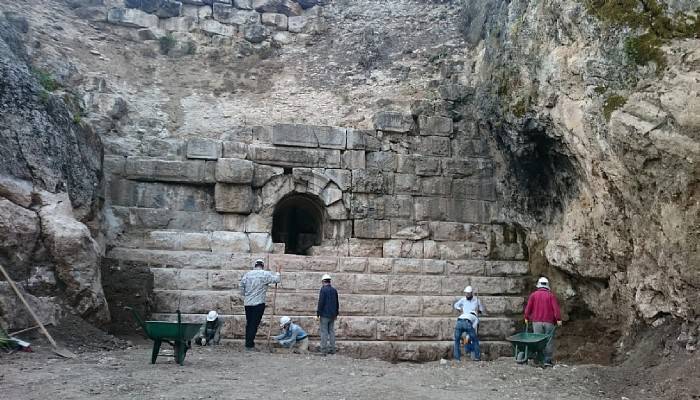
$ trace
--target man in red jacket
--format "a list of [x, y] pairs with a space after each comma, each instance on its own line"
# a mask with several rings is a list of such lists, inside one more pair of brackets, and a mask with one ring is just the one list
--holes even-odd
[[[559, 304], [554, 294], [550, 291], [548, 278], [542, 277], [537, 282], [537, 290], [531, 294], [528, 300], [524, 315], [526, 324], [530, 321], [533, 323], [533, 332], [552, 335], [555, 323], [560, 327], [562, 323]], [[552, 337], [545, 348], [544, 361], [545, 366], [552, 366], [552, 360], [554, 348], [554, 338]]]

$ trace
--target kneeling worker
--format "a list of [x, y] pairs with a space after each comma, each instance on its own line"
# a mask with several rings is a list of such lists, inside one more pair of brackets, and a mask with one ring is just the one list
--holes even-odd
[[202, 325], [198, 334], [195, 340], [196, 344], [205, 346], [208, 345], [218, 345], [220, 340], [220, 332], [223, 322], [216, 311], [212, 310], [208, 314], [206, 318], [206, 323]]
[[277, 342], [284, 347], [289, 349], [290, 354], [296, 351], [302, 353], [308, 353], [308, 335], [299, 325], [292, 323], [291, 318], [287, 316], [280, 317], [281, 334], [274, 337]]

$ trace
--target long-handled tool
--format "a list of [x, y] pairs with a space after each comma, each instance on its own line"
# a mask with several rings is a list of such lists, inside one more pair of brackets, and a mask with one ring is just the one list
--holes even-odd
[[[272, 327], [275, 321], [274, 321], [276, 310], [276, 301], [278, 284], [276, 282], [273, 291], [273, 300], [272, 313], [270, 319], [268, 330], [267, 339], [267, 347], [270, 352], [272, 352], [271, 341], [271, 337]], [[281, 269], [278, 265], [276, 272], [281, 275]]]
[[0, 271], [15, 293], [19, 298], [43, 333], [52, 345], [54, 353], [65, 358], [76, 358], [77, 356], [73, 353], [68, 350], [63, 348], [59, 348], [56, 342], [48, 332], [45, 327], [36, 315], [14, 283], [2, 265], [0, 265]]

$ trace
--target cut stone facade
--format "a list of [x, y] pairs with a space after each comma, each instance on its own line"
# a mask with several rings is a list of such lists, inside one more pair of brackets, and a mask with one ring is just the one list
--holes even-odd
[[[507, 348], [501, 340], [515, 328], [512, 316], [521, 313], [526, 269], [523, 238], [512, 234], [510, 227], [495, 222], [499, 208], [493, 161], [482, 147], [466, 147], [453, 133], [450, 118], [422, 116], [416, 122], [411, 115], [385, 111], [375, 118], [376, 129], [369, 132], [340, 127], [286, 124], [269, 127], [235, 128], [219, 139], [192, 138], [169, 143], [162, 155], [153, 150], [148, 156], [107, 156], [105, 162], [111, 190], [108, 197], [113, 215], [120, 221], [124, 232], [112, 240], [107, 265], [148, 268], [152, 271], [154, 310], [158, 317], [171, 318], [178, 307], [190, 319], [196, 320], [213, 308], [225, 317], [224, 338], [238, 340], [243, 336], [244, 314], [237, 283], [257, 256], [266, 259], [270, 268], [284, 270], [277, 303], [277, 314], [290, 314], [316, 337], [318, 333], [313, 322], [321, 273], [331, 273], [342, 298], [338, 337], [355, 354], [363, 352], [357, 342], [379, 342], [405, 350], [404, 359], [419, 359], [446, 354], [457, 312], [451, 308], [466, 285], [474, 285], [489, 312], [482, 323], [481, 335], [495, 355]], [[303, 219], [277, 226], [279, 213], [291, 207], [306, 207]], [[417, 340], [433, 350], [418, 356], [407, 349]]]

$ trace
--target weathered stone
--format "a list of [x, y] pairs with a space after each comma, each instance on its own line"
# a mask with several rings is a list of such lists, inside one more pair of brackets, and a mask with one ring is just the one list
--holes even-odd
[[278, 30], [287, 30], [288, 24], [288, 20], [286, 15], [277, 13], [263, 13], [261, 17], [262, 17], [262, 23], [265, 25], [274, 27]]
[[336, 202], [326, 208], [327, 215], [330, 220], [344, 220], [348, 218], [348, 210], [342, 202]]
[[227, 5], [219, 3], [213, 3], [213, 18], [218, 21], [224, 24], [242, 25], [255, 24], [259, 23], [260, 19], [260, 15], [256, 12], [252, 11], [246, 11]]
[[420, 176], [436, 176], [440, 174], [441, 168], [441, 159], [434, 157], [414, 157], [415, 169], [415, 173]]
[[177, 17], [181, 15], [182, 11], [182, 4], [180, 1], [170, 0], [159, 0], [158, 7], [156, 11], [156, 15], [161, 18], [168, 18]]
[[311, 147], [319, 147], [335, 149], [345, 149], [346, 143], [346, 129], [328, 126], [316, 126], [292, 124], [282, 124], [273, 126], [273, 135], [272, 140], [273, 144], [277, 145]]
[[412, 296], [387, 296], [385, 299], [385, 306], [387, 314], [393, 316], [421, 316], [422, 301], [422, 297]]
[[285, 167], [315, 167], [340, 168], [340, 151], [327, 149], [302, 149], [294, 148], [264, 147], [256, 145], [251, 145], [249, 149], [249, 159], [260, 163]]
[[350, 212], [351, 217], [355, 219], [360, 218], [365, 218], [384, 219], [385, 214], [384, 210], [385, 206], [385, 201], [383, 196], [370, 194], [353, 193], [351, 197]]
[[89, 6], [81, 7], [74, 9], [74, 12], [79, 18], [95, 22], [102, 22], [107, 21], [107, 9], [103, 7], [95, 6], [93, 7]]
[[452, 140], [452, 156], [456, 158], [483, 157], [488, 157], [490, 153], [488, 142], [483, 139], [456, 138]]
[[384, 297], [380, 296], [347, 296], [343, 297], [343, 315], [383, 315], [384, 309]]
[[356, 219], [354, 222], [354, 237], [360, 238], [377, 239], [387, 239], [391, 237], [390, 226], [390, 220], [361, 219]]
[[459, 178], [469, 177], [492, 178], [494, 173], [494, 165], [493, 160], [482, 158], [468, 158], [466, 159], [447, 159], [443, 160], [443, 174]]
[[129, 27], [142, 28], [157, 28], [158, 24], [158, 17], [154, 15], [149, 14], [137, 9], [127, 8], [111, 8], [107, 15], [107, 21], [110, 23]]
[[212, 252], [237, 253], [248, 253], [251, 251], [251, 247], [248, 235], [242, 232], [217, 231], [212, 232], [211, 241], [211, 248]]
[[338, 323], [338, 328], [339, 337], [349, 338], [372, 339], [376, 339], [376, 330], [377, 322], [375, 319], [362, 317], [355, 317], [351, 318], [343, 319]]
[[270, 35], [268, 28], [258, 23], [254, 24], [250, 24], [245, 26], [243, 31], [244, 33], [244, 38], [248, 41], [255, 44], [261, 43], [267, 39]]
[[340, 190], [345, 191], [349, 190], [351, 186], [352, 180], [352, 176], [351, 171], [346, 170], [342, 169], [324, 169], [321, 173], [326, 176], [339, 187]]
[[357, 169], [352, 171], [352, 182], [353, 192], [360, 193], [390, 193], [393, 186], [393, 174], [389, 173], [383, 173], [382, 171], [375, 169]]
[[319, 196], [321, 192], [327, 186], [330, 181], [330, 179], [324, 175], [322, 169], [300, 168], [294, 168], [292, 171], [292, 176], [295, 186], [296, 191], [304, 193], [311, 193]]
[[273, 244], [272, 239], [269, 233], [249, 233], [248, 235], [250, 243], [250, 253], [271, 253], [273, 249]]
[[369, 272], [373, 274], [380, 273], [391, 273], [393, 269], [393, 260], [388, 258], [368, 258], [368, 264]]
[[448, 199], [440, 197], [414, 197], [414, 211], [416, 220], [430, 220], [434, 221], [447, 220], [450, 214], [448, 208], [450, 204]]
[[351, 129], [347, 129], [347, 149], [352, 150], [358, 150], [377, 151], [381, 150], [381, 142], [375, 137], [376, 133], [373, 131]]
[[291, 43], [294, 41], [294, 37], [292, 35], [285, 31], [277, 31], [272, 34], [272, 38], [273, 42], [278, 44], [281, 45], [286, 45]]
[[398, 133], [408, 132], [412, 130], [414, 126], [414, 122], [412, 116], [409, 114], [404, 114], [397, 112], [380, 112], [374, 115], [374, 128], [377, 130], [392, 132], [400, 132]]
[[429, 116], [421, 115], [419, 118], [419, 122], [420, 134], [423, 135], [449, 136], [452, 133], [453, 127], [452, 119], [450, 118], [435, 116]]
[[408, 220], [392, 220], [392, 238], [396, 239], [421, 240], [428, 238], [430, 235], [430, 231], [425, 223], [418, 223]]
[[349, 258], [343, 258], [339, 259], [339, 266], [341, 271], [346, 272], [365, 272], [367, 268], [367, 258], [361, 257], [353, 257]]
[[451, 192], [452, 188], [452, 178], [434, 177], [422, 177], [421, 180], [421, 192], [423, 195], [442, 196], [449, 196]]
[[[441, 275], [445, 273], [447, 262], [442, 260], [425, 260], [423, 268], [423, 273], [430, 275]], [[424, 249], [428, 248], [428, 241], [424, 241]], [[425, 258], [433, 258], [431, 257], [427, 257], [427, 253]], [[428, 250], [423, 250], [426, 252]]]
[[240, 281], [245, 271], [225, 270], [214, 270], [209, 272], [208, 276], [209, 280], [209, 285], [212, 289], [219, 290], [230, 290], [239, 288]]
[[249, 184], [253, 182], [254, 166], [251, 161], [232, 158], [220, 158], [216, 164], [216, 181], [220, 182], [242, 184]]
[[412, 213], [414, 206], [413, 197], [406, 195], [398, 195], [394, 196], [384, 196], [384, 215], [388, 218], [412, 218], [413, 214]]
[[382, 257], [382, 241], [376, 240], [363, 239], [351, 238], [349, 241], [349, 255], [353, 257]]
[[349, 150], [342, 153], [342, 168], [349, 169], [362, 169], [366, 168], [366, 163], [365, 152], [360, 150]]
[[252, 5], [253, 0], [233, 0], [233, 5], [237, 8], [247, 10], [252, 10], [253, 8], [253, 3]]
[[423, 261], [419, 259], [395, 259], [394, 261], [393, 272], [396, 274], [421, 274], [422, 272]]
[[495, 202], [476, 200], [471, 200], [449, 199], [447, 206], [449, 218], [450, 219], [461, 222], [478, 223], [488, 223], [492, 221], [498, 210]]
[[252, 210], [254, 199], [252, 188], [247, 185], [239, 185], [220, 183], [215, 184], [215, 198], [216, 210], [220, 212], [229, 212], [243, 214], [249, 214]]
[[221, 157], [222, 149], [222, 145], [220, 141], [206, 138], [192, 138], [187, 141], [187, 153], [186, 151], [187, 158], [196, 159], [204, 159], [215, 160]]
[[199, 27], [202, 31], [213, 35], [226, 36], [228, 37], [233, 36], [238, 32], [236, 26], [228, 25], [223, 24], [215, 20], [211, 19], [205, 19], [199, 21]]
[[380, 152], [370, 152], [366, 153], [366, 167], [372, 169], [377, 169], [383, 171], [391, 172], [396, 171], [396, 154], [392, 152], [378, 151]]
[[[9, 273], [25, 269], [30, 265], [31, 261], [26, 258], [34, 252], [38, 245], [37, 241], [40, 240], [40, 221], [36, 213], [13, 202], [0, 197], [0, 254], [2, 258], [7, 257]], [[26, 278], [23, 276], [14, 276], [15, 279]]]
[[187, 16], [179, 17], [160, 19], [159, 22], [159, 28], [165, 31], [184, 32], [188, 32], [192, 30], [196, 24], [196, 20], [194, 18]]
[[452, 143], [448, 137], [434, 136], [420, 136], [414, 143], [413, 150], [415, 154], [419, 154], [429, 156], [449, 157], [451, 153]]
[[[4, 197], [17, 205], [27, 208], [32, 204], [32, 197], [33, 187], [30, 181], [26, 181], [5, 175], [0, 175], [0, 196]], [[121, 167], [123, 172], [124, 158], [119, 156], [117, 160], [111, 158], [105, 157], [104, 165], [106, 166], [103, 168], [111, 173], [120, 173], [119, 168]]]
[[467, 97], [473, 93], [474, 89], [465, 86], [460, 84], [454, 83], [443, 85], [438, 88], [440, 94], [442, 98], [447, 100], [454, 101], [459, 101]]
[[126, 161], [125, 172], [127, 178], [136, 180], [151, 181], [181, 182], [204, 183], [209, 183], [213, 182], [213, 176], [212, 171], [203, 160], [191, 161], [172, 161], [148, 158], [132, 157], [128, 157]]
[[384, 257], [393, 258], [423, 258], [423, 243], [419, 241], [395, 240], [386, 240], [383, 245], [383, 253]]
[[253, 8], [257, 11], [263, 13], [280, 13], [289, 16], [296, 16], [300, 15], [303, 11], [299, 4], [291, 0], [253, 0]]
[[343, 199], [343, 193], [337, 186], [333, 185], [329, 185], [321, 192], [319, 196], [326, 206], [330, 205]]
[[395, 180], [394, 183], [394, 193], [399, 194], [419, 194], [421, 191], [421, 181], [416, 175], [410, 174], [402, 174], [398, 173], [394, 175]]
[[453, 180], [452, 190], [453, 198], [460, 199], [464, 199], [485, 200], [494, 201], [497, 199], [495, 178], [487, 178], [469, 177], [471, 178], [457, 179]]
[[309, 22], [309, 18], [305, 16], [290, 16], [288, 20], [288, 31], [295, 33], [299, 33], [304, 32]]
[[231, 158], [246, 159], [248, 152], [248, 144], [239, 142], [225, 141], [223, 144], [223, 158]]
[[182, 232], [180, 236], [180, 244], [182, 250], [204, 250], [209, 251], [211, 248], [210, 238], [210, 234], [206, 233], [194, 232]]
[[284, 169], [279, 167], [275, 167], [264, 165], [259, 164], [255, 164], [254, 169], [253, 182], [252, 180], [253, 187], [262, 187], [271, 179], [276, 176], [284, 174]]

